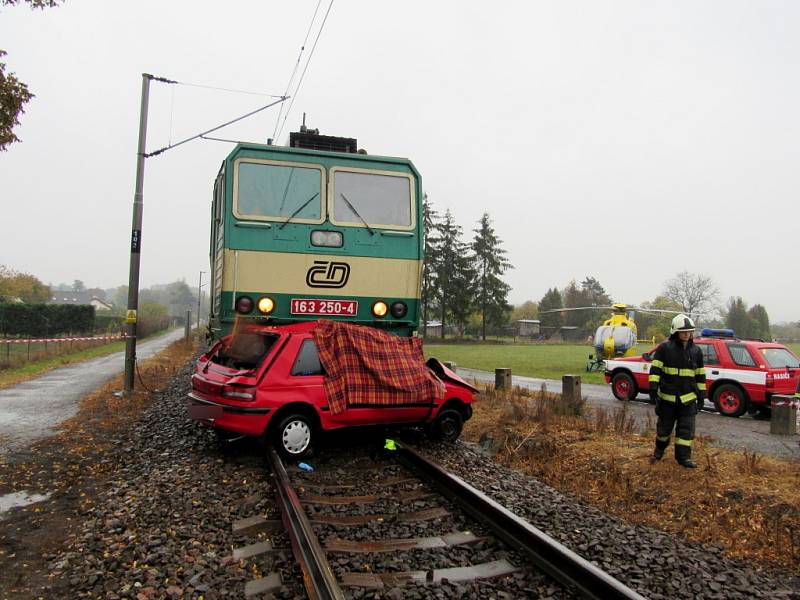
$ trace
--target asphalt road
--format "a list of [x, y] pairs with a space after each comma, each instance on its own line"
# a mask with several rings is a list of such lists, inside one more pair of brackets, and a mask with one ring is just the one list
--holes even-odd
[[[800, 458], [800, 435], [789, 436], [771, 435], [769, 421], [755, 419], [749, 416], [731, 418], [722, 416], [714, 410], [711, 402], [706, 402], [706, 409], [699, 413], [696, 424], [696, 435], [710, 436], [713, 445], [738, 450], [745, 448], [759, 453], [782, 457]], [[621, 402], [615, 399], [608, 385], [582, 384], [581, 388], [582, 394], [593, 407], [603, 407], [611, 413], [622, 406]], [[513, 385], [533, 390], [539, 390], [544, 383], [548, 391], [561, 393], [561, 381], [518, 376], [512, 376]], [[629, 403], [629, 408], [640, 424], [645, 424], [648, 413], [654, 425], [656, 419], [653, 407], [646, 396], [640, 395], [638, 400]], [[481, 382], [494, 384], [494, 373], [459, 367], [456, 371], [463, 377], [469, 380], [474, 379]]]
[[[124, 371], [124, 351], [56, 369], [34, 379], [0, 390], [0, 460], [9, 453], [23, 451], [34, 441], [52, 434], [53, 427], [76, 414], [80, 400], [118, 374]], [[184, 329], [177, 329], [155, 338], [149, 339], [137, 345], [137, 359], [146, 359], [156, 354], [184, 335]]]

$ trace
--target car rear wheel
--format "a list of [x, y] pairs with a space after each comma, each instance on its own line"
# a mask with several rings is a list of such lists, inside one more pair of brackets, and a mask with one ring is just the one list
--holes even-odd
[[462, 432], [464, 420], [460, 412], [454, 409], [446, 409], [440, 413], [432, 425], [431, 430], [431, 437], [434, 439], [451, 442], [456, 441]]
[[630, 374], [624, 372], [620, 372], [613, 375], [611, 382], [612, 392], [616, 399], [623, 401], [633, 400], [638, 395], [638, 390], [635, 382], [633, 378]]
[[277, 451], [285, 458], [292, 460], [297, 460], [307, 456], [310, 452], [315, 435], [313, 423], [309, 417], [301, 414], [292, 414], [283, 419], [273, 433], [272, 441]]
[[726, 383], [721, 385], [715, 389], [713, 396], [713, 401], [716, 408], [721, 415], [732, 417], [739, 417], [746, 412], [748, 402], [746, 394], [742, 389], [735, 385]]

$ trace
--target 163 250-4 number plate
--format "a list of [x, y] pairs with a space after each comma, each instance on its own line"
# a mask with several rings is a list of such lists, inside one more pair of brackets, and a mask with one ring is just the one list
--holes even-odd
[[294, 315], [326, 315], [349, 316], [356, 316], [358, 312], [358, 302], [354, 300], [337, 300], [315, 299], [301, 299], [293, 298], [291, 301], [290, 312]]

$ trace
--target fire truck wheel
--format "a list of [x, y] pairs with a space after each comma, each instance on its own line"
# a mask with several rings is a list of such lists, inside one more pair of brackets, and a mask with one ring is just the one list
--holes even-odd
[[623, 372], [619, 372], [614, 375], [611, 382], [612, 392], [616, 399], [623, 401], [633, 400], [637, 396], [638, 392], [636, 384], [630, 374]]
[[460, 435], [463, 428], [463, 418], [460, 412], [454, 409], [446, 409], [440, 413], [433, 424], [431, 431], [431, 438], [451, 442], [456, 441]]
[[314, 424], [308, 416], [301, 414], [291, 414], [284, 418], [275, 429], [273, 435], [273, 443], [278, 452], [285, 458], [293, 461], [307, 456], [310, 452], [314, 435]]
[[713, 396], [713, 401], [716, 408], [721, 415], [732, 417], [740, 417], [747, 409], [748, 400], [744, 391], [736, 385], [726, 383], [721, 385], [715, 389]]

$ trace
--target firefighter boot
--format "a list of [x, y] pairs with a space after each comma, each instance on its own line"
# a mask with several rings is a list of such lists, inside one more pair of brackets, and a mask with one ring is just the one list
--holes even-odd
[[676, 445], [675, 450], [675, 456], [677, 463], [683, 467], [693, 469], [697, 468], [697, 464], [692, 460], [691, 455], [691, 446], [683, 445]]
[[669, 443], [669, 435], [665, 440], [657, 438], [653, 454], [651, 457], [651, 464], [661, 460], [663, 457], [665, 450]]

